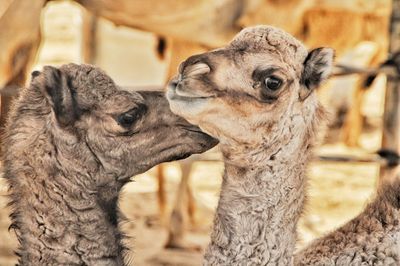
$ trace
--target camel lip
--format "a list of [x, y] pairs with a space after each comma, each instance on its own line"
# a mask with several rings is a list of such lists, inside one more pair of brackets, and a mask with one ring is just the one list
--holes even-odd
[[179, 97], [194, 98], [209, 98], [213, 96], [211, 95], [205, 95], [197, 94], [194, 92], [182, 89], [182, 86], [177, 86], [175, 89], [175, 95], [176, 93]]
[[209, 136], [209, 135], [202, 131], [201, 130], [199, 127], [195, 126], [190, 127], [184, 126], [183, 128], [187, 131], [188, 131], [204, 135]]
[[219, 143], [219, 141], [213, 137], [201, 130], [201, 128], [195, 125], [184, 125], [182, 124], [178, 126], [180, 127], [187, 131], [192, 132], [203, 137], [208, 140], [210, 144], [214, 146]]
[[190, 101], [199, 100], [204, 100], [215, 97], [213, 95], [207, 96], [199, 95], [191, 93], [179, 91], [177, 90], [177, 86], [172, 86], [174, 85], [169, 84], [167, 88], [167, 98], [170, 100]]
[[198, 126], [190, 124], [187, 125], [183, 124], [178, 124], [177, 126], [187, 131], [188, 131], [192, 132], [197, 133], [208, 136], [208, 134], [207, 134], [201, 130]]

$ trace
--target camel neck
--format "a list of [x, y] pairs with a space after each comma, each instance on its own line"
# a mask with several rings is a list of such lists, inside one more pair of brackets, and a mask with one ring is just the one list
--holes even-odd
[[246, 264], [263, 265], [291, 265], [296, 241], [296, 226], [304, 205], [305, 193], [305, 168], [310, 153], [308, 145], [303, 145], [294, 151], [289, 142], [288, 147], [281, 147], [271, 154], [264, 150], [266, 161], [257, 163], [258, 167], [248, 167], [238, 166], [225, 158], [225, 171], [222, 184], [220, 198], [215, 217], [211, 241], [205, 256], [205, 265], [242, 265]]
[[[86, 170], [78, 168], [77, 164], [68, 159], [59, 157], [55, 165], [54, 160], [46, 164], [47, 158], [45, 154], [33, 158], [29, 157], [24, 163], [25, 167], [20, 167], [13, 162], [17, 160], [5, 162], [6, 171], [5, 175], [10, 183], [10, 193], [13, 211], [11, 218], [20, 243], [18, 252], [20, 265], [123, 265], [123, 255], [124, 249], [121, 243], [123, 237], [118, 228], [117, 207], [118, 194], [123, 184], [118, 184], [114, 176], [100, 178]], [[94, 183], [93, 180], [104, 180], [103, 184], [99, 185]], [[90, 163], [86, 167], [90, 168]]]
[[[74, 265], [123, 265], [122, 256], [121, 234], [118, 229], [118, 224], [116, 214], [117, 205], [116, 198], [110, 202], [89, 193], [77, 191], [73, 194], [69, 193], [56, 179], [55, 182], [44, 181], [41, 188], [36, 187], [33, 191], [27, 191], [18, 199], [14, 199], [14, 205], [16, 216], [16, 230], [21, 243], [19, 252], [21, 265], [59, 265], [63, 264]], [[57, 179], [65, 177], [54, 177]]]

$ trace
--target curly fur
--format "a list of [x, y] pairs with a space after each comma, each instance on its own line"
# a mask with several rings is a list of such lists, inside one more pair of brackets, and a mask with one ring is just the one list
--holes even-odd
[[295, 265], [322, 265], [326, 266], [335, 265], [396, 265], [400, 265], [400, 175], [394, 175], [394, 181], [390, 182], [385, 182], [379, 189], [376, 197], [365, 208], [361, 214], [344, 225], [323, 237], [314, 241], [302, 250], [295, 254]]
[[[306, 181], [305, 174], [307, 164], [311, 156], [311, 150], [317, 139], [317, 129], [327, 113], [318, 102], [314, 88], [328, 76], [332, 62], [333, 50], [326, 48], [311, 51], [309, 57], [305, 47], [290, 35], [274, 27], [257, 26], [243, 30], [224, 48], [191, 57], [180, 66], [181, 76], [175, 88], [171, 87], [168, 95], [172, 110], [220, 140], [220, 147], [224, 157], [225, 169], [221, 192], [210, 243], [205, 254], [204, 265], [291, 265], [297, 236], [296, 225], [304, 206]], [[193, 77], [184, 74], [186, 68], [193, 69], [198, 64], [207, 64], [211, 70], [207, 73], [197, 74]], [[196, 98], [186, 102], [183, 97], [191, 94], [204, 95], [203, 91], [212, 97], [196, 101]], [[272, 77], [279, 80], [281, 86], [274, 90], [267, 88], [266, 81]], [[321, 74], [318, 79], [314, 78], [316, 74]]]
[[[3, 144], [5, 177], [8, 181], [10, 188], [10, 205], [13, 210], [11, 215], [12, 223], [10, 227], [15, 230], [20, 244], [17, 254], [21, 265], [124, 265], [125, 248], [123, 244], [124, 236], [118, 229], [118, 224], [123, 218], [118, 209], [117, 203], [120, 189], [132, 176], [143, 172], [159, 163], [185, 157], [193, 153], [203, 152], [215, 145], [217, 142], [169, 111], [168, 103], [160, 92], [129, 92], [120, 90], [104, 72], [94, 66], [69, 64], [59, 68], [45, 67], [42, 73], [33, 72], [33, 79], [29, 88], [24, 89], [11, 110]], [[135, 112], [136, 120], [128, 125], [121, 125], [117, 117], [127, 112]]]
[[[312, 148], [316, 143], [320, 123], [326, 115], [316, 96], [315, 90], [330, 74], [334, 53], [330, 48], [318, 48], [308, 52], [300, 42], [282, 30], [267, 26], [257, 26], [242, 30], [226, 47], [191, 57], [180, 66], [180, 79], [169, 87], [168, 96], [172, 110], [220, 140], [220, 146], [224, 157], [225, 171], [210, 244], [205, 255], [204, 265], [373, 265], [399, 265], [400, 242], [398, 181], [384, 187], [375, 201], [369, 205], [361, 215], [338, 230], [317, 241], [294, 257], [297, 223], [305, 204], [307, 179], [306, 168], [312, 156]], [[210, 71], [192, 77], [185, 75], [185, 68], [193, 68], [201, 64], [208, 64]], [[268, 87], [267, 80], [280, 80], [280, 86], [273, 88]], [[200, 99], [187, 97], [193, 95], [211, 95]]]

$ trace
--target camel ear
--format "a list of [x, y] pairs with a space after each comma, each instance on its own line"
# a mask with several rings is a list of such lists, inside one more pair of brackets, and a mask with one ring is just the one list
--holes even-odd
[[61, 70], [54, 67], [49, 66], [45, 66], [43, 70], [40, 74], [42, 78], [40, 80], [40, 87], [46, 97], [49, 101], [55, 115], [59, 124], [63, 127], [70, 125], [78, 119], [79, 109], [76, 102], [74, 96], [74, 90], [70, 81], [67, 75]]
[[329, 77], [333, 64], [334, 54], [334, 50], [330, 48], [317, 48], [310, 51], [306, 58], [304, 62], [304, 67], [301, 79], [302, 88], [301, 88], [299, 97], [301, 101], [305, 100], [311, 93], [315, 89], [325, 80]]

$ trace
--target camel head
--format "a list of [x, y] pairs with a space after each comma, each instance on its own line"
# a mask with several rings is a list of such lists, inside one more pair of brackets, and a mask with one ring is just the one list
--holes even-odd
[[333, 50], [329, 48], [318, 48], [308, 52], [303, 44], [287, 33], [274, 27], [264, 26], [258, 26], [244, 29], [225, 47], [190, 57], [179, 66], [179, 76], [169, 83], [167, 96], [173, 112], [182, 116], [190, 122], [199, 126], [202, 130], [219, 139], [223, 150], [228, 147], [242, 148], [239, 153], [243, 154], [256, 151], [260, 146], [267, 147], [278, 141], [282, 143], [293, 135], [302, 135], [309, 128], [321, 108], [316, 98], [315, 89], [329, 76], [334, 54]]
[[182, 118], [175, 115], [171, 112], [167, 101], [161, 92], [128, 92], [117, 87], [112, 79], [99, 69], [89, 65], [68, 64], [57, 68], [46, 66], [42, 72], [34, 72], [30, 90], [42, 91], [39, 98], [46, 106], [50, 106], [46, 114], [37, 113], [35, 117], [44, 116], [42, 120], [46, 123], [63, 158], [74, 157], [77, 162], [77, 167], [81, 163], [89, 168], [94, 163], [95, 167], [115, 176], [122, 180], [126, 180], [131, 176], [141, 173], [162, 162], [184, 158], [194, 153], [201, 153], [216, 145], [216, 141]]

